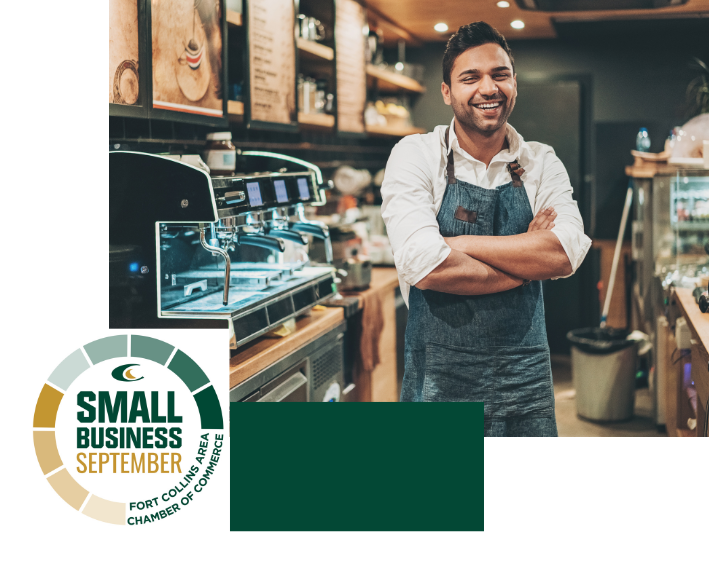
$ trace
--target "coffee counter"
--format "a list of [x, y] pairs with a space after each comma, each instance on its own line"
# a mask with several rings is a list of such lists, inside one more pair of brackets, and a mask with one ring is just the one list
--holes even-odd
[[[393, 268], [384, 267], [372, 269], [372, 278], [369, 288], [363, 291], [345, 291], [341, 301], [328, 301], [328, 307], [316, 307], [310, 314], [297, 319], [295, 332], [283, 338], [261, 337], [232, 352], [229, 368], [230, 388], [236, 387], [283, 359], [335, 329], [343, 329], [346, 320], [348, 342], [345, 343], [345, 365], [350, 362], [355, 391], [342, 396], [342, 400], [391, 402], [398, 400], [397, 339], [395, 292], [398, 286], [397, 271]], [[369, 361], [361, 359], [363, 354], [375, 358]]]
[[311, 311], [310, 315], [301, 317], [296, 320], [296, 331], [289, 335], [281, 338], [261, 337], [249, 343], [232, 353], [229, 366], [229, 385], [231, 389], [239, 384], [311, 341], [328, 332], [344, 322], [344, 313], [342, 308], [330, 307], [319, 307]]
[[[396, 290], [399, 285], [397, 270], [392, 267], [374, 267], [372, 271], [372, 278], [368, 289], [361, 292], [348, 292], [343, 294], [357, 297], [359, 309], [363, 311], [362, 316], [360, 336], [376, 336], [378, 331], [368, 331], [368, 326], [373, 321], [367, 317], [368, 306], [376, 311], [379, 307], [381, 311], [381, 329], [378, 341], [378, 353], [379, 363], [371, 370], [356, 367], [354, 380], [357, 390], [357, 400], [362, 401], [385, 402], [397, 402], [399, 398], [397, 360]], [[361, 340], [356, 348], [362, 349], [362, 341], [366, 344], [367, 340]]]

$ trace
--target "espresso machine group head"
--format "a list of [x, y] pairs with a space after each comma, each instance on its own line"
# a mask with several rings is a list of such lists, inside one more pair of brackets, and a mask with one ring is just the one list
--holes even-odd
[[[233, 176], [211, 177], [205, 171], [169, 157], [136, 152], [111, 151], [109, 187], [110, 203], [109, 234], [110, 258], [109, 327], [227, 327], [233, 330], [233, 345], [245, 343], [301, 313], [336, 293], [330, 236], [326, 224], [306, 219], [304, 205], [324, 205], [326, 193], [319, 168], [293, 157], [255, 151], [238, 152], [236, 172]], [[328, 263], [320, 265], [309, 262], [308, 247], [313, 238], [323, 240]]]

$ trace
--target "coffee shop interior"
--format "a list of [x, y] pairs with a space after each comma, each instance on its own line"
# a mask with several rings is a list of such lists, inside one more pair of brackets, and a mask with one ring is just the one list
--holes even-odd
[[485, 20], [506, 37], [514, 57], [518, 98], [508, 122], [527, 140], [550, 145], [565, 166], [591, 247], [575, 275], [542, 283], [559, 436], [706, 436], [709, 404], [709, 116], [709, 0], [173, 0], [110, 0], [109, 105], [110, 211], [110, 328], [224, 328], [229, 330], [229, 401], [398, 402], [404, 373], [404, 346], [408, 312], [381, 212], [384, 169], [393, 147], [405, 137], [451, 123], [452, 111], [441, 98], [442, 59], [448, 38], [462, 25]]

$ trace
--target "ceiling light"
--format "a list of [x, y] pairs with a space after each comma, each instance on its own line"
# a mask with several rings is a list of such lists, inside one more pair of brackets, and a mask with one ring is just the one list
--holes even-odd
[[434, 30], [438, 32], [446, 32], [448, 29], [448, 25], [445, 23], [438, 23], [434, 26]]
[[502, 0], [504, 1], [501, 1], [497, 2], [497, 6], [501, 8], [507, 8], [510, 6], [509, 2]]
[[520, 20], [514, 20], [516, 21], [512, 21], [511, 24], [512, 28], [517, 29], [523, 29], [525, 26], [524, 22]]
[[404, 64], [401, 62], [397, 62], [395, 65], [395, 69], [398, 71], [402, 71], [404, 68]]

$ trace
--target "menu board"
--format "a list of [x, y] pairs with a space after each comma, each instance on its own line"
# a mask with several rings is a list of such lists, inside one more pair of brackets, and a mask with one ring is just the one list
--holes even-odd
[[344, 132], [361, 133], [365, 132], [364, 119], [364, 112], [366, 104], [366, 76], [365, 53], [365, 38], [363, 31], [366, 24], [364, 8], [354, 0], [336, 0], [336, 21], [335, 28], [336, 50], [337, 92], [337, 116], [338, 130]]
[[153, 75], [153, 108], [218, 117], [223, 117], [222, 84], [222, 51], [221, 2], [211, 2], [191, 0], [174, 0], [166, 1], [151, 0], [152, 63]]
[[136, 105], [139, 100], [139, 28], [138, 5], [137, 0], [109, 0], [109, 103], [129, 105]]
[[297, 124], [296, 97], [295, 41], [294, 37], [295, 11], [293, 0], [250, 0], [247, 6], [249, 71], [249, 115], [250, 123], [256, 122], [293, 125]]

